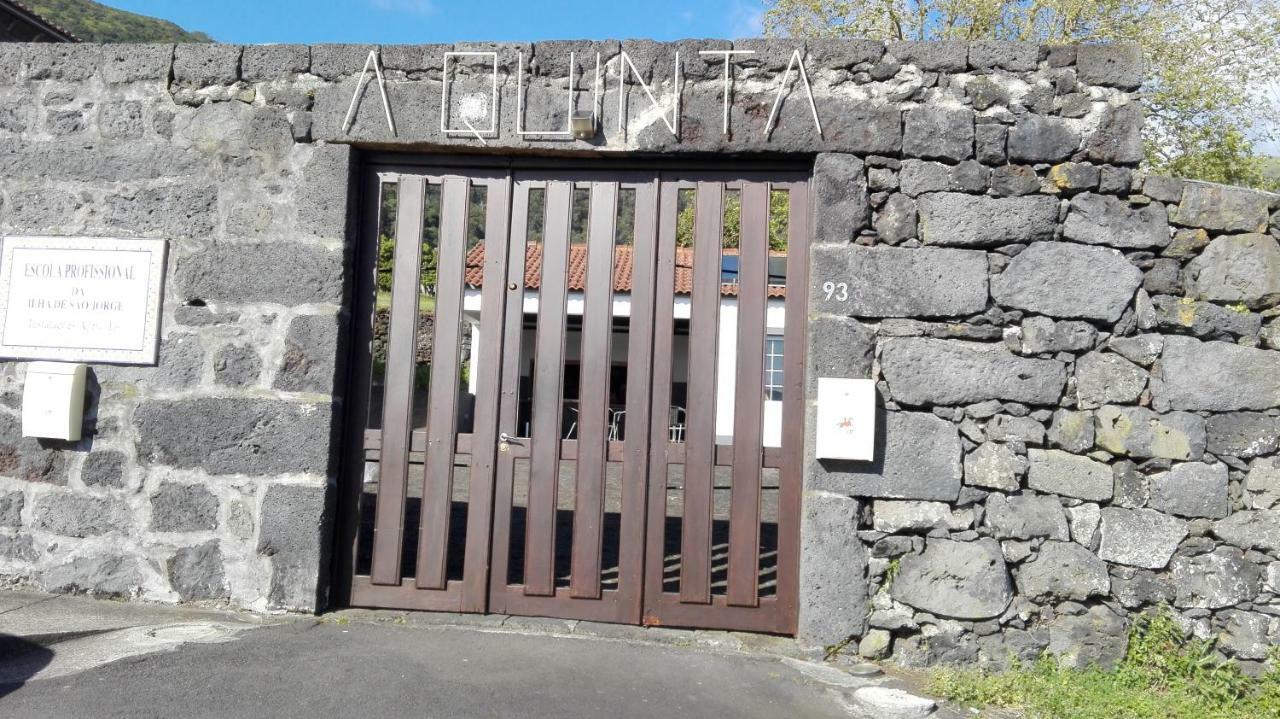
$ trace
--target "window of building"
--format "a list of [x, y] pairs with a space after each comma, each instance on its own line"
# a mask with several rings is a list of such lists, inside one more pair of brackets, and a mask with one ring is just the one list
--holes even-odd
[[766, 338], [765, 347], [764, 378], [764, 398], [768, 401], [783, 401], [783, 337], [779, 335], [771, 335]]

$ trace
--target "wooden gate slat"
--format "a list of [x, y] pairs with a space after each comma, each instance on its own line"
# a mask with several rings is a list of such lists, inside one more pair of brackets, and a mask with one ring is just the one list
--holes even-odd
[[423, 486], [416, 583], [421, 589], [445, 589], [453, 477], [453, 457], [460, 373], [459, 360], [462, 288], [467, 240], [469, 181], [460, 177], [446, 177], [443, 182], [441, 197], [436, 300]]
[[684, 496], [680, 583], [681, 601], [708, 604], [710, 598], [713, 498], [718, 323], [720, 297], [724, 185], [720, 182], [698, 182], [696, 192], [692, 310], [689, 344], [689, 361], [686, 458], [684, 470]]
[[765, 183], [745, 183], [741, 191], [736, 357], [736, 379], [733, 434], [733, 463], [731, 473], [728, 580], [728, 604], [740, 606], [756, 606], [758, 597], [763, 395], [763, 361], [766, 320], [769, 239], [768, 234], [769, 186]]
[[570, 592], [574, 598], [599, 598], [601, 586], [602, 529], [605, 495], [605, 466], [612, 324], [612, 304], [614, 243], [618, 185], [610, 182], [593, 182], [591, 186], [588, 224], [584, 311], [581, 337], [579, 401], [577, 422], [578, 450], [576, 469]]
[[801, 491], [806, 410], [805, 383], [806, 330], [808, 318], [810, 210], [807, 184], [803, 182], [789, 183], [788, 255], [786, 269], [786, 296], [784, 342], [784, 400], [782, 426], [783, 466], [780, 472], [777, 575], [778, 612], [786, 625], [783, 631], [794, 634], [797, 626], [799, 583]]
[[[619, 546], [620, 602], [628, 608], [631, 621], [640, 622], [644, 584], [646, 491], [649, 478], [649, 435], [645, 430], [650, 424], [653, 355], [652, 351], [654, 303], [654, 283], [657, 237], [658, 183], [656, 179], [640, 185], [635, 189], [631, 294], [632, 305], [628, 335], [626, 414], [628, 430], [624, 440], [624, 460], [622, 476], [622, 513]], [[666, 420], [667, 412], [665, 407], [657, 414]], [[661, 564], [661, 553], [652, 556]], [[665, 424], [660, 435], [666, 438]]]
[[569, 250], [572, 182], [548, 182], [545, 200], [546, 214], [539, 299], [531, 438], [531, 452], [526, 542], [525, 593], [532, 595], [551, 595], [554, 589], [555, 534], [559, 467], [559, 447], [562, 411], [562, 375], [566, 321], [567, 266]]
[[[371, 580], [374, 584], [399, 584], [407, 482], [411, 408], [413, 392], [414, 367], [412, 362], [388, 362], [384, 389], [383, 440], [379, 472], [378, 499], [375, 516], [374, 547]], [[424, 178], [410, 176], [400, 179], [397, 193], [398, 203], [391, 306], [389, 323], [388, 358], [413, 358], [416, 345], [419, 276], [425, 195]]]
[[[497, 430], [511, 437], [522, 436], [518, 426], [520, 373], [520, 360], [523, 350], [524, 301], [530, 183], [526, 181], [513, 181], [510, 239], [506, 248], [507, 258], [505, 291], [506, 295], [506, 312], [502, 317], [503, 347]], [[514, 450], [521, 449], [527, 453], [530, 448], [526, 442], [507, 445], [507, 451], [499, 452], [496, 463], [493, 510], [492, 560], [489, 579], [491, 611], [506, 612], [508, 595], [506, 588], [510, 558], [514, 484]], [[486, 293], [489, 286], [486, 278]]]
[[[651, 409], [649, 428], [649, 472], [647, 476], [647, 517], [645, 535], [644, 601], [645, 615], [650, 616], [657, 599], [662, 595], [665, 548], [667, 480], [669, 472], [668, 452], [674, 332], [674, 280], [678, 217], [679, 188], [676, 182], [661, 182], [658, 191], [658, 231], [653, 272], [653, 327]], [[639, 218], [639, 200], [637, 200], [637, 218]]]
[[[506, 292], [505, 288], [511, 182], [509, 176], [489, 185], [486, 204], [479, 346], [472, 348], [473, 361], [472, 370], [476, 376], [477, 390], [474, 427], [468, 451], [470, 462], [465, 561], [463, 583], [462, 611], [482, 612], [487, 606], [487, 588], [493, 508], [495, 454], [497, 450], [499, 391]], [[459, 435], [457, 452], [461, 454], [464, 436]]]

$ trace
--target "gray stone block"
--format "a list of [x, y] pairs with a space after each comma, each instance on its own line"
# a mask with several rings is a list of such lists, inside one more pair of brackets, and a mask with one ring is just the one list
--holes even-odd
[[918, 214], [913, 200], [905, 194], [894, 193], [887, 199], [882, 207], [876, 212], [873, 227], [882, 240], [889, 244], [897, 244], [918, 235]]
[[810, 488], [857, 496], [887, 498], [955, 501], [959, 493], [962, 475], [960, 438], [954, 425], [931, 414], [903, 412], [887, 412], [877, 419], [876, 458], [873, 462], [851, 462], [827, 460], [816, 460], [809, 466]]
[[1026, 460], [1015, 453], [1007, 445], [994, 442], [985, 442], [964, 458], [964, 484], [1003, 491], [1016, 491], [1020, 485], [1020, 478], [1026, 472]]
[[813, 185], [815, 200], [815, 238], [818, 243], [851, 242], [858, 232], [869, 224], [871, 210], [868, 201], [864, 163], [854, 155], [831, 153], [819, 154], [815, 163]]
[[45, 570], [40, 583], [46, 591], [57, 593], [86, 593], [98, 596], [113, 597], [131, 597], [139, 593], [143, 580], [142, 564], [137, 557], [117, 554], [100, 556], [81, 556], [67, 563]]
[[1085, 457], [1076, 456], [1059, 450], [1046, 450], [1030, 449], [1028, 453], [1029, 466], [1028, 473], [1028, 486], [1039, 491], [1094, 501], [1109, 501], [1113, 495], [1113, 477], [1110, 467]]
[[1033, 194], [1039, 192], [1041, 184], [1040, 179], [1032, 167], [1025, 165], [1004, 165], [993, 170], [991, 178], [991, 189], [994, 195], [1005, 197], [1013, 197]]
[[1121, 407], [1108, 405], [1100, 408], [1096, 414], [1096, 446], [1111, 453], [1139, 458], [1162, 458], [1176, 460], [1197, 460], [1203, 455], [1206, 442], [1205, 421], [1197, 415], [1185, 412], [1156, 413], [1144, 407]]
[[254, 82], [282, 79], [289, 79], [295, 75], [308, 72], [310, 68], [310, 47], [303, 45], [249, 45], [244, 47], [241, 63], [241, 76], [245, 81]]
[[1039, 44], [1031, 42], [989, 41], [985, 40], [969, 43], [968, 60], [970, 68], [979, 69], [997, 68], [1018, 72], [1036, 70], [1039, 57]]
[[1135, 165], [1143, 160], [1144, 154], [1142, 139], [1143, 116], [1141, 106], [1136, 101], [1119, 107], [1109, 106], [1105, 109], [1097, 129], [1085, 139], [1085, 149], [1088, 158], [1094, 162], [1123, 165]]
[[1116, 507], [1104, 507], [1101, 511], [1101, 543], [1097, 555], [1105, 561], [1148, 569], [1162, 569], [1167, 565], [1175, 550], [1188, 533], [1186, 522], [1150, 509], [1127, 509]]
[[1189, 292], [1195, 298], [1220, 302], [1242, 303], [1252, 308], [1266, 308], [1280, 303], [1280, 241], [1261, 233], [1217, 237], [1211, 242], [1201, 255], [1190, 262], [1186, 269]]
[[125, 471], [127, 459], [123, 453], [117, 451], [108, 450], [91, 453], [86, 457], [82, 466], [80, 477], [83, 484], [90, 487], [124, 488], [126, 484]]
[[258, 382], [262, 367], [262, 361], [257, 352], [251, 346], [231, 345], [220, 349], [213, 359], [214, 380], [217, 384], [234, 387], [246, 387], [254, 385]]
[[1276, 620], [1265, 614], [1232, 610], [1225, 610], [1218, 615], [1223, 622], [1221, 633], [1217, 635], [1216, 648], [1238, 659], [1259, 661], [1267, 658], [1271, 643], [1268, 634], [1269, 627], [1273, 626]]
[[142, 103], [136, 101], [120, 101], [104, 103], [100, 106], [98, 120], [99, 130], [104, 137], [116, 140], [141, 137], [144, 131]]
[[106, 226], [112, 230], [140, 236], [183, 237], [203, 237], [212, 234], [218, 223], [218, 190], [215, 185], [182, 185], [146, 188], [110, 195], [106, 199]]
[[1149, 504], [1151, 508], [1181, 517], [1220, 519], [1225, 518], [1230, 510], [1231, 502], [1228, 492], [1228, 471], [1225, 464], [1206, 464], [1197, 462], [1175, 464], [1169, 471], [1155, 474], [1150, 477], [1151, 494]]
[[193, 398], [178, 400], [152, 400], [141, 403], [134, 412], [134, 426], [138, 434], [138, 456], [144, 462], [184, 468], [201, 468], [213, 474], [325, 473], [329, 467], [330, 411], [328, 405], [301, 404], [267, 399]]
[[[815, 273], [816, 308], [820, 311], [859, 317], [954, 317], [980, 313], [987, 307], [987, 261], [984, 253], [976, 251], [926, 248], [908, 249], [886, 247], [838, 246], [818, 246], [813, 249]], [[848, 281], [847, 299], [841, 302], [842, 293], [834, 293], [830, 299], [819, 289], [826, 280]]]
[[1070, 539], [1068, 520], [1057, 497], [1044, 495], [1026, 494], [1007, 496], [994, 492], [986, 500], [984, 522], [998, 539], [1017, 539], [1022, 540], [1045, 538], [1066, 541]]
[[242, 49], [239, 45], [191, 43], [183, 43], [175, 47], [173, 63], [173, 77], [176, 83], [194, 87], [203, 87], [213, 85], [229, 85], [238, 81]]
[[336, 44], [317, 44], [310, 47], [310, 72], [323, 79], [332, 81], [346, 76], [357, 75], [361, 72], [368, 58], [370, 51], [376, 49], [376, 45]]
[[889, 54], [906, 64], [912, 64], [924, 71], [964, 71], [967, 67], [968, 43], [957, 41], [928, 42], [924, 41], [895, 41], [887, 44]]
[[223, 569], [223, 560], [219, 544], [215, 539], [197, 546], [180, 548], [168, 561], [168, 575], [171, 587], [177, 592], [182, 601], [211, 600], [224, 598], [228, 595]]
[[1004, 125], [994, 124], [978, 124], [975, 128], [975, 156], [978, 161], [988, 165], [1000, 165], [1007, 161], [1006, 145], [1008, 130]]
[[1256, 597], [1261, 587], [1261, 569], [1246, 559], [1240, 549], [1233, 547], [1220, 547], [1212, 552], [1193, 556], [1177, 556], [1172, 559], [1171, 568], [1177, 590], [1175, 606], [1181, 608], [1219, 609], [1249, 601]]
[[22, 526], [21, 515], [25, 500], [22, 492], [15, 491], [0, 494], [0, 526], [4, 527], [17, 528]]
[[973, 158], [974, 132], [974, 115], [969, 108], [952, 108], [923, 105], [905, 112], [903, 143], [903, 154], [910, 157], [958, 161]]
[[1147, 385], [1148, 375], [1144, 369], [1115, 354], [1100, 352], [1089, 352], [1076, 361], [1075, 374], [1078, 403], [1081, 408], [1090, 409], [1109, 403], [1128, 403], [1136, 401]]
[[[218, 244], [180, 259], [175, 273], [175, 288], [183, 300], [197, 299], [234, 305], [257, 303], [292, 305], [311, 303], [341, 303], [343, 258], [341, 253], [313, 245], [286, 241], [274, 241], [265, 243], [243, 244]], [[266, 267], [272, 268], [271, 272], [261, 271]]]
[[62, 536], [83, 538], [125, 531], [130, 524], [128, 508], [118, 499], [59, 491], [42, 493], [34, 500], [32, 510], [32, 527]]
[[335, 361], [338, 354], [338, 321], [335, 315], [303, 315], [294, 318], [289, 327], [285, 342], [285, 352], [273, 386], [279, 390], [328, 394], [336, 393]]
[[1047, 436], [1050, 446], [1073, 453], [1080, 454], [1087, 452], [1093, 447], [1095, 440], [1094, 418], [1092, 413], [1059, 409], [1054, 412]]
[[1080, 81], [1092, 85], [1115, 87], [1126, 90], [1137, 90], [1142, 84], [1144, 71], [1142, 51], [1138, 45], [1125, 43], [1109, 44], [1082, 44], [1077, 49], [1077, 70]]
[[318, 587], [323, 578], [321, 574], [323, 546], [326, 541], [326, 492], [325, 487], [287, 484], [274, 484], [267, 489], [262, 504], [257, 552], [272, 559], [272, 579], [269, 600], [274, 607], [314, 612], [320, 605]]
[[1128, 609], [1134, 609], [1157, 606], [1161, 604], [1172, 605], [1176, 594], [1176, 589], [1169, 573], [1165, 572], [1158, 573], [1124, 567], [1116, 567], [1113, 572], [1111, 593], [1122, 606]]
[[196, 175], [211, 169], [210, 161], [191, 150], [147, 143], [113, 143], [96, 147], [86, 147], [78, 143], [34, 142], [23, 140], [0, 140], [0, 175], [10, 178], [24, 178], [45, 181], [67, 180], [78, 182], [120, 182]]
[[1107, 245], [1124, 249], [1166, 247], [1171, 241], [1166, 210], [1162, 204], [1156, 203], [1135, 207], [1118, 197], [1089, 193], [1075, 196], [1071, 201], [1069, 213], [1063, 228], [1064, 238], [1088, 244]]
[[1068, 600], [1083, 601], [1096, 596], [1104, 596], [1109, 593], [1111, 584], [1106, 564], [1086, 548], [1076, 543], [1050, 540], [1044, 543], [1033, 561], [1025, 562], [1017, 569], [1015, 577], [1019, 595], [1035, 601]]
[[1280, 407], [1280, 359], [1280, 353], [1219, 342], [1201, 342], [1188, 337], [1168, 336], [1161, 359], [1161, 382], [1153, 386], [1153, 398], [1174, 409], [1193, 410], [1229, 411], [1246, 409], [1259, 410]]
[[29, 80], [57, 80], [69, 82], [83, 81], [93, 76], [102, 66], [102, 45], [86, 43], [82, 44], [41, 43], [24, 45], [21, 49], [27, 62]]
[[349, 145], [326, 144], [316, 146], [302, 174], [302, 181], [298, 189], [296, 207], [299, 230], [318, 237], [333, 240], [344, 240], [348, 237], [351, 212], [352, 151]]
[[1204, 229], [1215, 232], [1250, 233], [1266, 233], [1270, 204], [1275, 201], [1275, 195], [1247, 188], [1201, 182], [1189, 181], [1185, 183], [1181, 201], [1170, 219], [1176, 224]]
[[1043, 445], [1045, 438], [1045, 428], [1041, 422], [1031, 417], [1017, 417], [1003, 414], [992, 417], [985, 427], [986, 435], [990, 440], [1001, 442], [1020, 442], [1026, 445]]
[[960, 510], [953, 513], [950, 506], [943, 502], [892, 500], [875, 500], [872, 504], [872, 520], [875, 531], [892, 534], [903, 533], [926, 533], [938, 528], [956, 531], [970, 528], [972, 524], [972, 512], [968, 510]]
[[1212, 454], [1230, 456], [1244, 459], [1274, 453], [1280, 445], [1280, 419], [1262, 413], [1250, 412], [1235, 412], [1223, 414], [1216, 414], [1209, 417], [1206, 423], [1207, 437], [1206, 449]]
[[802, 504], [800, 568], [799, 639], [808, 645], [827, 646], [864, 634], [868, 609], [866, 593], [867, 558], [865, 550], [856, 533], [860, 507], [857, 500], [823, 493], [806, 493]]
[[1081, 136], [1079, 130], [1070, 121], [1040, 115], [1028, 114], [1019, 119], [1008, 135], [1007, 150], [1011, 160], [1025, 162], [1058, 162], [1069, 158], [1081, 148]]
[[991, 293], [997, 303], [1005, 306], [1054, 317], [1095, 319], [1113, 322], [1120, 318], [1142, 280], [1142, 272], [1114, 249], [1055, 242], [1039, 242], [1016, 255], [1003, 272], [992, 280]]
[[11, 562], [17, 562], [32, 563], [38, 561], [40, 553], [36, 548], [30, 535], [25, 534], [9, 535], [0, 533], [0, 557]]
[[874, 330], [850, 318], [823, 315], [813, 318], [810, 322], [809, 354], [812, 365], [811, 377], [870, 378], [875, 347]]
[[1090, 190], [1098, 188], [1101, 172], [1098, 167], [1086, 163], [1066, 162], [1053, 166], [1045, 177], [1059, 190], [1065, 194], [1072, 194], [1085, 190]]
[[881, 365], [895, 400], [910, 405], [964, 405], [991, 399], [1007, 400], [1032, 404], [1054, 404], [1059, 400], [1066, 378], [1064, 365], [1058, 361], [1022, 358], [1012, 354], [1003, 345], [920, 338], [896, 338], [882, 342]]
[[1050, 639], [1047, 651], [1055, 657], [1059, 665], [1068, 668], [1083, 669], [1091, 665], [1096, 665], [1105, 669], [1113, 668], [1124, 656], [1128, 639], [1128, 622], [1122, 617], [1103, 605], [1095, 605], [1082, 614], [1072, 615], [1059, 615], [1049, 626]]
[[1033, 242], [1052, 239], [1058, 216], [1058, 202], [1056, 198], [1041, 196], [997, 198], [948, 192], [922, 195], [918, 201], [921, 240], [926, 244], [971, 247], [985, 247], [1013, 243]]
[[219, 507], [219, 500], [204, 485], [194, 484], [166, 483], [154, 494], [150, 497], [151, 509], [151, 530], [158, 532], [187, 532], [216, 530], [218, 524], [217, 518]]
[[1090, 323], [1078, 321], [1061, 321], [1057, 322], [1045, 317], [1033, 316], [1022, 320], [1022, 352], [1028, 354], [1067, 352], [1076, 352], [1092, 349], [1097, 340], [1097, 331]]
[[1280, 510], [1265, 510], [1237, 511], [1227, 518], [1214, 523], [1212, 531], [1215, 536], [1242, 549], [1256, 549], [1272, 553], [1280, 552]]
[[900, 570], [890, 590], [895, 600], [938, 616], [970, 620], [993, 618], [1002, 615], [1014, 595], [999, 543], [989, 538], [970, 542], [959, 542], [946, 539], [930, 538], [923, 553], [904, 557], [901, 562]]
[[174, 52], [174, 46], [170, 44], [108, 44], [101, 46], [102, 58], [101, 75], [106, 83], [117, 84], [146, 81], [167, 83], [170, 75]]
[[1179, 178], [1155, 175], [1148, 175], [1142, 181], [1142, 193], [1149, 198], [1168, 204], [1176, 204], [1180, 202], [1185, 184], [1184, 180]]
[[160, 342], [157, 366], [98, 365], [92, 370], [103, 387], [117, 388], [128, 392], [127, 387], [140, 387], [170, 389], [186, 389], [194, 387], [200, 383], [203, 371], [205, 355], [201, 340], [195, 335], [174, 335]]
[[1146, 367], [1150, 366], [1159, 356], [1163, 350], [1164, 338], [1157, 334], [1142, 334], [1129, 337], [1112, 337], [1107, 344], [1107, 348], [1137, 364]]
[[845, 106], [835, 118], [824, 118], [824, 134], [831, 133], [831, 137], [840, 141], [837, 146], [854, 152], [871, 154], [896, 155], [902, 151], [902, 112], [895, 107], [883, 107], [865, 103], [854, 102]]
[[1280, 458], [1271, 457], [1253, 460], [1246, 476], [1244, 486], [1253, 509], [1263, 509], [1280, 508]]

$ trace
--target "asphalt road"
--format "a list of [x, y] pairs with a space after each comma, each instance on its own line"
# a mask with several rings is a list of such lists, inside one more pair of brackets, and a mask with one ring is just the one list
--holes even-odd
[[231, 642], [184, 644], [174, 651], [130, 657], [70, 675], [35, 680], [1, 689], [0, 717], [44, 718], [171, 717], [361, 717], [554, 717], [558, 719], [610, 717], [848, 718], [848, 714], [826, 689], [776, 659], [711, 653], [674, 647], [600, 640], [481, 632], [471, 628], [412, 627], [367, 623], [334, 624], [305, 621], [241, 631]]

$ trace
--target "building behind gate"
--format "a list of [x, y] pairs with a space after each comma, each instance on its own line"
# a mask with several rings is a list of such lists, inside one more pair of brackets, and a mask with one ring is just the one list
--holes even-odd
[[[1260, 661], [1280, 637], [1280, 196], [1142, 173], [1141, 57], [1129, 46], [783, 40], [484, 43], [432, 46], [0, 45], [0, 233], [9, 236], [159, 238], [169, 241], [156, 366], [92, 365], [83, 440], [74, 443], [22, 438], [20, 414], [26, 363], [0, 363], [0, 577], [51, 591], [304, 611], [345, 604], [513, 613], [795, 634], [812, 646], [859, 638], [865, 653], [914, 664], [981, 661], [996, 665], [1049, 650], [1078, 662], [1116, 660], [1134, 614], [1168, 603], [1192, 630], [1243, 661]], [[819, 377], [875, 380], [873, 460], [818, 457]]]

